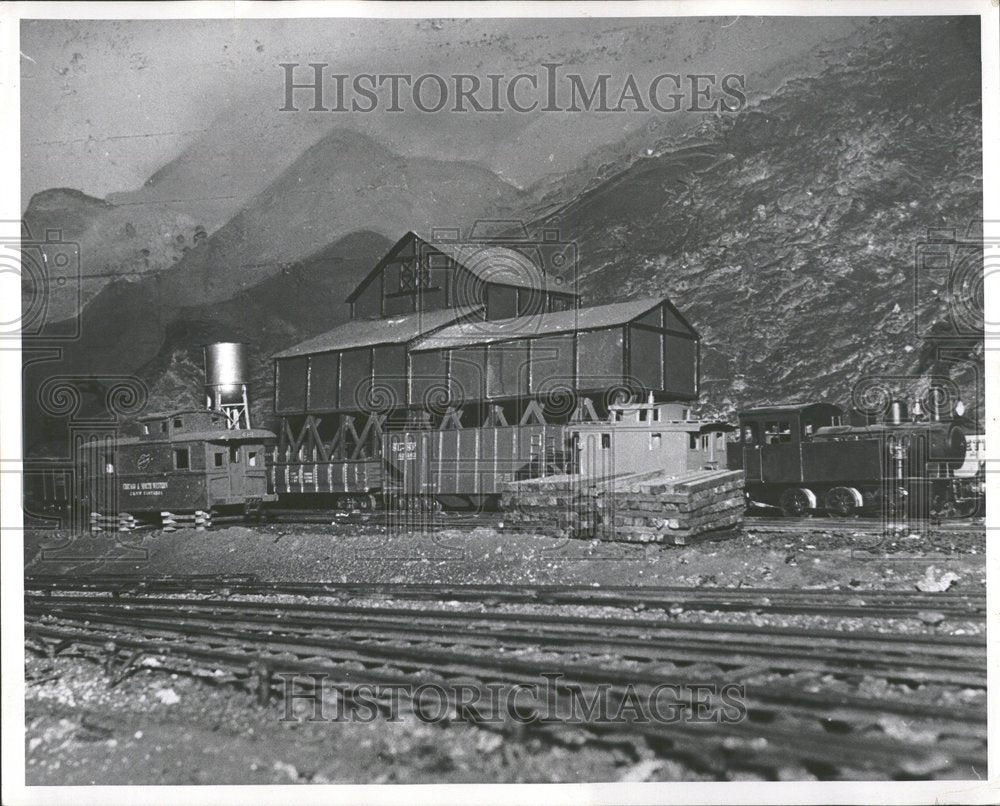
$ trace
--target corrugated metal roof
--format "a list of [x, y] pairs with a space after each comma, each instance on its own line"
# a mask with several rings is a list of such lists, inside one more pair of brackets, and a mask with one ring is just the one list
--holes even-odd
[[409, 342], [423, 334], [431, 332], [457, 321], [470, 312], [456, 309], [444, 309], [371, 320], [352, 320], [340, 326], [273, 355], [272, 358], [286, 358], [323, 352], [384, 344], [397, 344]]
[[[110, 446], [115, 447], [121, 447], [133, 445], [143, 445], [168, 444], [191, 442], [224, 442], [244, 440], [269, 440], [278, 438], [273, 432], [262, 429], [221, 430], [180, 431], [168, 436], [140, 437], [122, 437], [111, 441]], [[88, 443], [81, 446], [84, 450], [103, 448], [109, 447], [103, 443]]]
[[739, 415], [756, 415], [772, 413], [796, 413], [815, 406], [827, 406], [838, 410], [842, 412], [842, 408], [835, 404], [828, 403], [821, 401], [814, 401], [812, 402], [794, 402], [767, 406], [763, 406], [741, 410]]
[[224, 415], [220, 412], [203, 408], [188, 408], [155, 412], [144, 415], [137, 420], [141, 422], [164, 419], [187, 414], [214, 414], [224, 418]]
[[411, 348], [415, 351], [421, 351], [495, 342], [508, 340], [622, 325], [639, 317], [666, 301], [665, 297], [642, 299], [537, 315], [530, 315], [509, 319], [458, 323], [445, 328], [423, 339]]

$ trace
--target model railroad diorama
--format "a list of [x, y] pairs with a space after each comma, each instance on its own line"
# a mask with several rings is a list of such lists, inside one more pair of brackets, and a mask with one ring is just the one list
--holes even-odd
[[29, 505], [41, 511], [77, 506], [93, 524], [212, 524], [212, 518], [300, 511], [395, 512], [502, 511], [507, 526], [588, 537], [667, 542], [740, 525], [745, 505], [778, 508], [786, 515], [965, 517], [981, 514], [983, 497], [982, 437], [968, 432], [960, 403], [929, 389], [926, 403], [886, 397], [879, 411], [860, 413], [823, 401], [756, 407], [738, 413], [738, 426], [692, 416], [699, 397], [699, 335], [665, 296], [582, 307], [562, 244], [546, 235], [538, 242], [461, 242], [450, 232], [425, 240], [411, 232], [398, 241], [347, 298], [351, 321], [273, 356], [277, 432], [251, 427], [245, 344], [217, 343], [205, 346], [205, 408], [146, 415], [137, 436], [105, 438], [78, 444], [73, 468], [35, 474], [25, 494]]
[[[560, 243], [461, 243], [409, 234], [399, 241], [350, 295], [351, 321], [273, 356], [275, 428], [251, 422], [246, 346], [231, 342], [206, 345], [204, 407], [142, 416], [133, 435], [80, 438], [72, 467], [38, 473], [25, 493], [29, 511], [72, 513], [83, 543], [101, 556], [42, 550], [29, 561], [25, 602], [27, 646], [35, 651], [40, 698], [55, 667], [81, 676], [78, 656], [99, 661], [98, 682], [132, 692], [146, 715], [150, 675], [164, 672], [195, 703], [228, 680], [241, 704], [272, 708], [315, 689], [280, 687], [289, 676], [449, 685], [456, 679], [509, 689], [558, 669], [557, 700], [604, 695], [620, 708], [631, 692], [663, 692], [676, 713], [698, 713], [698, 685], [736, 685], [739, 718], [732, 722], [638, 720], [628, 725], [636, 769], [668, 779], [925, 778], [970, 777], [985, 770], [985, 596], [974, 580], [945, 593], [956, 573], [879, 570], [823, 545], [824, 518], [862, 531], [923, 522], [968, 551], [961, 571], [974, 578], [983, 498], [982, 439], [969, 429], [957, 401], [932, 388], [919, 402], [889, 395], [863, 412], [820, 401], [773, 405], [739, 411], [737, 424], [699, 417], [699, 335], [666, 297], [582, 307]], [[623, 726], [561, 717], [518, 728], [538, 753], [567, 753], [563, 731], [583, 731], [572, 747], [603, 748], [607, 768], [585, 774], [617, 776]], [[452, 566], [417, 551], [409, 560], [386, 555], [387, 546], [422, 544], [425, 530], [475, 524]], [[249, 753], [256, 758], [294, 734], [262, 710]], [[331, 760], [307, 760], [322, 744], [298, 744], [295, 762], [320, 768]], [[166, 532], [193, 527], [218, 533], [118, 535], [146, 525]], [[782, 511], [760, 538], [761, 516], [750, 530], [745, 515]], [[132, 737], [165, 731], [155, 712]], [[531, 780], [523, 761], [493, 762]], [[318, 523], [281, 542], [289, 523]], [[439, 754], [454, 734], [440, 730], [431, 738]], [[510, 715], [475, 729], [505, 731]], [[559, 556], [566, 545], [597, 564]], [[132, 564], [129, 549], [141, 546], [145, 560]], [[349, 733], [336, 733], [336, 747], [353, 744]], [[270, 760], [251, 774], [266, 783]], [[149, 780], [176, 782], [174, 768]], [[813, 556], [796, 569], [796, 551]]]

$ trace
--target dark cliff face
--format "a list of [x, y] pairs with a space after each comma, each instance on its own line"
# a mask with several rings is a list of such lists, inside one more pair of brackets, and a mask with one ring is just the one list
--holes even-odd
[[[975, 289], [936, 280], [915, 296], [915, 251], [932, 228], [956, 228], [960, 236], [982, 216], [981, 117], [977, 21], [955, 20], [940, 26], [893, 26], [892, 35], [877, 36], [817, 77], [792, 81], [749, 112], [713, 121], [678, 146], [640, 161], [573, 201], [548, 220], [579, 245], [581, 289], [590, 302], [667, 293], [703, 336], [702, 378], [705, 402], [713, 411], [726, 412], [742, 405], [803, 397], [827, 398], [847, 404], [856, 381], [871, 376], [917, 378], [940, 372], [959, 380], [965, 400], [982, 401], [976, 379], [983, 355], [974, 338], [956, 341], [927, 339], [927, 333], [949, 334], [949, 310], [964, 306]], [[942, 362], [938, 346], [953, 347], [972, 364]], [[967, 318], [961, 329], [974, 337]]]

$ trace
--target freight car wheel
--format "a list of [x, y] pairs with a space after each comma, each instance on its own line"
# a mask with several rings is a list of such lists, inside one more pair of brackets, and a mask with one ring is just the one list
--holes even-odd
[[839, 486], [829, 489], [824, 498], [824, 505], [827, 511], [839, 517], [848, 517], [856, 514], [861, 507], [863, 502], [861, 493], [855, 488]]
[[815, 495], [809, 490], [805, 488], [789, 488], [782, 493], [779, 502], [780, 507], [784, 515], [790, 517], [808, 517], [816, 507]]

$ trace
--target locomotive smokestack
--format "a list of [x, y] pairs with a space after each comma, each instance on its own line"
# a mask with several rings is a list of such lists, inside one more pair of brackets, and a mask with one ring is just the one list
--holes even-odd
[[948, 418], [950, 414], [949, 395], [947, 391], [939, 386], [931, 386], [927, 395], [929, 413], [931, 421], [938, 422]]
[[890, 424], [897, 425], [901, 424], [906, 417], [906, 405], [904, 400], [894, 399], [890, 405], [889, 418]]
[[233, 429], [247, 429], [251, 427], [250, 421], [246, 364], [245, 344], [232, 342], [219, 342], [205, 346], [205, 387], [207, 408], [226, 414], [228, 428]]

